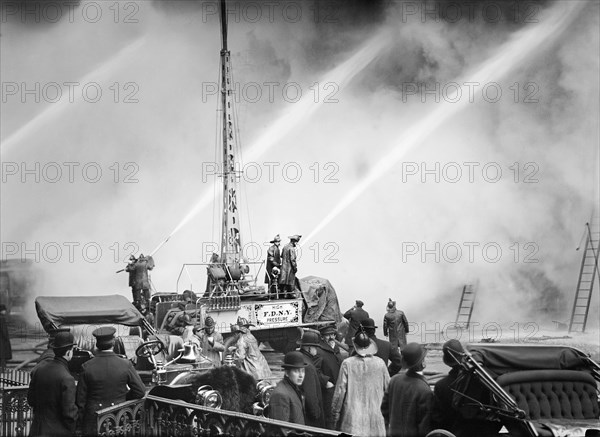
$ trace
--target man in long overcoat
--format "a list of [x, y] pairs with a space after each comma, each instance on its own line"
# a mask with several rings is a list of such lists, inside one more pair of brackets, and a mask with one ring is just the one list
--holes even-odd
[[215, 321], [211, 316], [207, 316], [204, 323], [204, 328], [195, 330], [194, 334], [198, 339], [203, 354], [217, 367], [221, 366], [221, 354], [225, 349], [223, 338], [221, 333], [217, 332], [215, 329]]
[[[317, 353], [321, 359], [321, 371], [325, 376], [329, 377], [329, 381], [335, 386], [343, 359], [341, 354], [339, 345], [335, 341], [337, 332], [334, 326], [329, 325], [320, 329], [321, 339]], [[334, 388], [323, 388], [323, 404], [325, 412], [326, 423], [325, 426], [329, 429], [334, 429], [334, 425], [332, 422], [330, 413], [331, 409]]]
[[403, 348], [407, 343], [406, 335], [409, 331], [409, 325], [404, 312], [396, 309], [396, 302], [390, 299], [387, 305], [387, 313], [385, 314], [383, 324], [384, 336], [388, 336], [390, 344], [394, 347]]
[[58, 333], [53, 341], [54, 357], [48, 360], [33, 370], [27, 396], [29, 405], [33, 408], [33, 419], [29, 436], [71, 436], [75, 432], [77, 416], [77, 408], [75, 403], [76, 391], [75, 381], [68, 368], [68, 362], [72, 358], [74, 342], [73, 334], [67, 331]]
[[94, 412], [128, 400], [144, 398], [145, 392], [145, 387], [130, 361], [126, 358], [113, 353], [115, 328], [111, 327], [102, 327], [95, 330], [92, 334], [96, 339], [96, 344], [99, 351], [95, 357], [83, 364], [77, 388], [76, 402], [83, 428], [83, 435], [97, 435], [96, 422]]
[[294, 298], [294, 293], [297, 268], [296, 258], [297, 259], [296, 247], [302, 235], [294, 235], [289, 237], [290, 241], [282, 250], [281, 257], [281, 273], [279, 279], [280, 288], [282, 289], [286, 298]]
[[276, 267], [279, 269], [281, 268], [281, 255], [279, 247], [281, 242], [281, 239], [278, 233], [270, 242], [272, 244], [269, 248], [267, 254], [265, 279], [264, 283], [269, 284], [269, 293], [277, 293], [278, 284], [276, 280], [276, 276], [273, 275], [273, 268]]
[[284, 362], [282, 366], [285, 371], [284, 377], [277, 385], [271, 394], [269, 405], [268, 414], [268, 418], [304, 425], [305, 423], [304, 395], [301, 388], [305, 375], [306, 364], [301, 353], [297, 351], [287, 352], [284, 358]]

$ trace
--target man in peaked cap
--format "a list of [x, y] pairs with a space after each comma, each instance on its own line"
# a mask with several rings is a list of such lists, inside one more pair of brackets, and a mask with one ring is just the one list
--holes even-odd
[[352, 349], [353, 345], [352, 339], [357, 332], [359, 328], [361, 323], [369, 318], [369, 314], [363, 308], [364, 303], [360, 300], [356, 300], [355, 304], [352, 308], [345, 312], [343, 316], [349, 321], [349, 326], [348, 331], [346, 335], [346, 344]]
[[128, 400], [142, 398], [145, 394], [145, 387], [130, 361], [118, 355], [113, 352], [116, 331], [114, 327], [106, 326], [94, 330], [92, 334], [95, 338], [98, 351], [97, 355], [83, 365], [77, 388], [76, 402], [83, 428], [83, 435], [93, 435], [97, 433], [94, 413], [99, 410]]
[[381, 404], [381, 410], [383, 414], [391, 436], [425, 436], [432, 430], [431, 415], [433, 403], [433, 394], [422, 374], [425, 365], [424, 361], [427, 351], [423, 346], [417, 343], [408, 343], [401, 352], [404, 367], [408, 370], [404, 373], [400, 373], [393, 376]]
[[267, 252], [267, 257], [265, 279], [265, 283], [269, 285], [269, 293], [278, 293], [278, 274], [274, 276], [273, 270], [275, 267], [280, 270], [281, 266], [281, 255], [279, 247], [281, 242], [281, 239], [278, 233], [270, 242], [271, 244]]
[[28, 402], [33, 410], [33, 419], [31, 427], [30, 436], [52, 435], [57, 436], [71, 436], [75, 432], [77, 416], [77, 408], [75, 404], [76, 390], [75, 381], [68, 368], [68, 363], [73, 356], [74, 336], [67, 330], [62, 330], [54, 335], [51, 347], [54, 352], [54, 357], [48, 360], [42, 365], [37, 367], [33, 370], [28, 391]]
[[281, 255], [281, 272], [279, 278], [280, 287], [284, 293], [284, 298], [295, 298], [294, 293], [297, 269], [297, 257], [296, 248], [297, 244], [301, 238], [301, 235], [294, 235], [289, 236], [290, 242], [284, 246]]
[[269, 418], [304, 425], [305, 423], [305, 397], [301, 387], [305, 376], [305, 370], [307, 366], [301, 353], [297, 351], [287, 352], [284, 358], [284, 362], [282, 366], [285, 372], [284, 377], [277, 385], [271, 394], [268, 413]]

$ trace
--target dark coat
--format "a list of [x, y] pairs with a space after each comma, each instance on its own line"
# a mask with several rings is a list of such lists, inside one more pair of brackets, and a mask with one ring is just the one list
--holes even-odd
[[448, 375], [437, 382], [434, 388], [434, 398], [432, 412], [432, 423], [433, 427], [447, 430], [453, 433], [457, 437], [479, 437], [496, 436], [499, 431], [501, 426], [498, 422], [494, 422], [476, 418], [470, 419], [465, 418], [461, 415], [460, 411], [455, 408], [452, 401], [455, 394], [453, 389], [458, 390], [456, 386], [456, 381], [459, 375], [460, 368], [456, 367], [451, 369]]
[[272, 277], [272, 273], [273, 267], [281, 267], [281, 256], [279, 247], [274, 244], [268, 249], [267, 256], [266, 268], [265, 279], [265, 283], [270, 283]]
[[393, 347], [404, 347], [407, 343], [406, 335], [409, 331], [409, 327], [407, 319], [403, 312], [396, 309], [394, 311], [388, 312], [385, 314], [383, 322], [383, 328], [384, 336], [389, 336], [389, 340]]
[[290, 242], [283, 247], [281, 255], [281, 273], [279, 279], [279, 284], [294, 286], [297, 269], [297, 264], [296, 259], [297, 255], [295, 246]]
[[83, 431], [85, 435], [96, 434], [94, 413], [99, 410], [128, 400], [142, 398], [145, 394], [145, 387], [130, 361], [110, 351], [100, 351], [96, 357], [83, 364], [81, 373], [77, 387], [77, 394], [76, 401], [80, 418], [83, 422]]
[[12, 359], [12, 351], [8, 329], [8, 327], [5, 315], [0, 315], [0, 360], [4, 365], [8, 360]]
[[304, 361], [307, 365], [305, 369], [305, 376], [302, 385], [302, 389], [305, 396], [305, 417], [306, 425], [318, 427], [324, 428], [325, 424], [325, 416], [322, 392], [329, 378], [322, 374], [315, 365], [314, 358], [318, 358], [319, 368], [321, 363], [320, 357], [313, 357], [307, 352], [301, 349]]
[[[327, 343], [322, 341], [317, 353], [322, 360], [321, 363], [321, 370], [323, 374], [329, 378], [330, 382], [335, 386], [338, 378], [341, 365], [343, 359], [341, 355], [339, 346], [336, 345], [334, 349]], [[334, 429], [335, 425], [332, 420], [331, 409], [334, 391], [334, 387], [328, 389], [323, 387], [322, 389], [323, 399], [323, 405], [325, 416], [326, 427], [329, 429]]]
[[432, 430], [431, 415], [433, 400], [433, 394], [423, 376], [409, 370], [405, 373], [398, 374], [392, 377], [388, 388], [382, 401], [381, 410], [387, 426], [389, 425], [389, 435], [405, 437], [423, 437]]
[[135, 263], [131, 263], [126, 266], [126, 271], [130, 273], [129, 280], [129, 285], [135, 289], [149, 289], [150, 285], [148, 277], [148, 270], [152, 270], [155, 266], [153, 258], [150, 255], [145, 257], [140, 257]]
[[391, 377], [400, 371], [402, 367], [402, 361], [400, 353], [398, 348], [394, 348], [388, 341], [378, 338], [374, 335], [370, 335], [369, 337], [374, 340], [378, 348], [378, 352], [374, 355], [381, 358], [385, 363], [389, 371]]
[[73, 435], [76, 426], [77, 414], [77, 408], [75, 404], [76, 390], [75, 381], [68, 369], [68, 362], [62, 357], [57, 357], [46, 361], [35, 368], [32, 374], [28, 392], [28, 402], [33, 410], [33, 419], [29, 436], [68, 436]]
[[369, 313], [359, 307], [349, 309], [343, 316], [349, 321], [349, 327], [346, 336], [346, 343], [350, 346], [352, 346], [352, 339], [356, 333], [360, 326], [361, 322], [366, 321], [369, 317]]
[[268, 418], [304, 425], [305, 423], [304, 396], [300, 388], [296, 386], [285, 376], [281, 381], [280, 381], [272, 392], [269, 403], [268, 414]]

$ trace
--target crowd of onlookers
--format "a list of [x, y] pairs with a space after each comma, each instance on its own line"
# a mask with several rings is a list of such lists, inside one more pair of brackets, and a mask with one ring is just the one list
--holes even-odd
[[284, 376], [273, 391], [267, 413], [270, 418], [300, 424], [326, 428], [353, 435], [373, 436], [425, 437], [430, 433], [437, 435], [484, 436], [495, 433], [498, 429], [488, 429], [485, 422], [465, 418], [453, 406], [454, 387], [464, 349], [458, 340], [447, 341], [443, 347], [443, 362], [451, 368], [448, 375], [437, 382], [433, 391], [423, 376], [427, 351], [420, 343], [406, 343], [407, 322], [404, 314], [396, 315], [395, 303], [390, 301], [384, 323], [385, 333], [392, 341], [377, 338], [374, 320], [364, 310], [362, 301], [357, 301], [355, 306], [344, 315], [350, 322], [349, 332], [346, 336], [349, 348], [338, 340], [336, 327], [329, 325], [317, 331], [306, 329], [299, 343], [299, 349], [286, 354], [283, 362]]

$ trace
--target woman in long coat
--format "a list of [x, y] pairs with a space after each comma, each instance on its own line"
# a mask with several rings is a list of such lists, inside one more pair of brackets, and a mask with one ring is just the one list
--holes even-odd
[[332, 420], [338, 430], [345, 433], [358, 436], [386, 436], [385, 421], [380, 409], [384, 394], [389, 384], [390, 378], [388, 370], [383, 360], [373, 355], [377, 352], [377, 345], [363, 332], [359, 331], [353, 339], [355, 350], [357, 354], [346, 359], [342, 362], [332, 401]]

